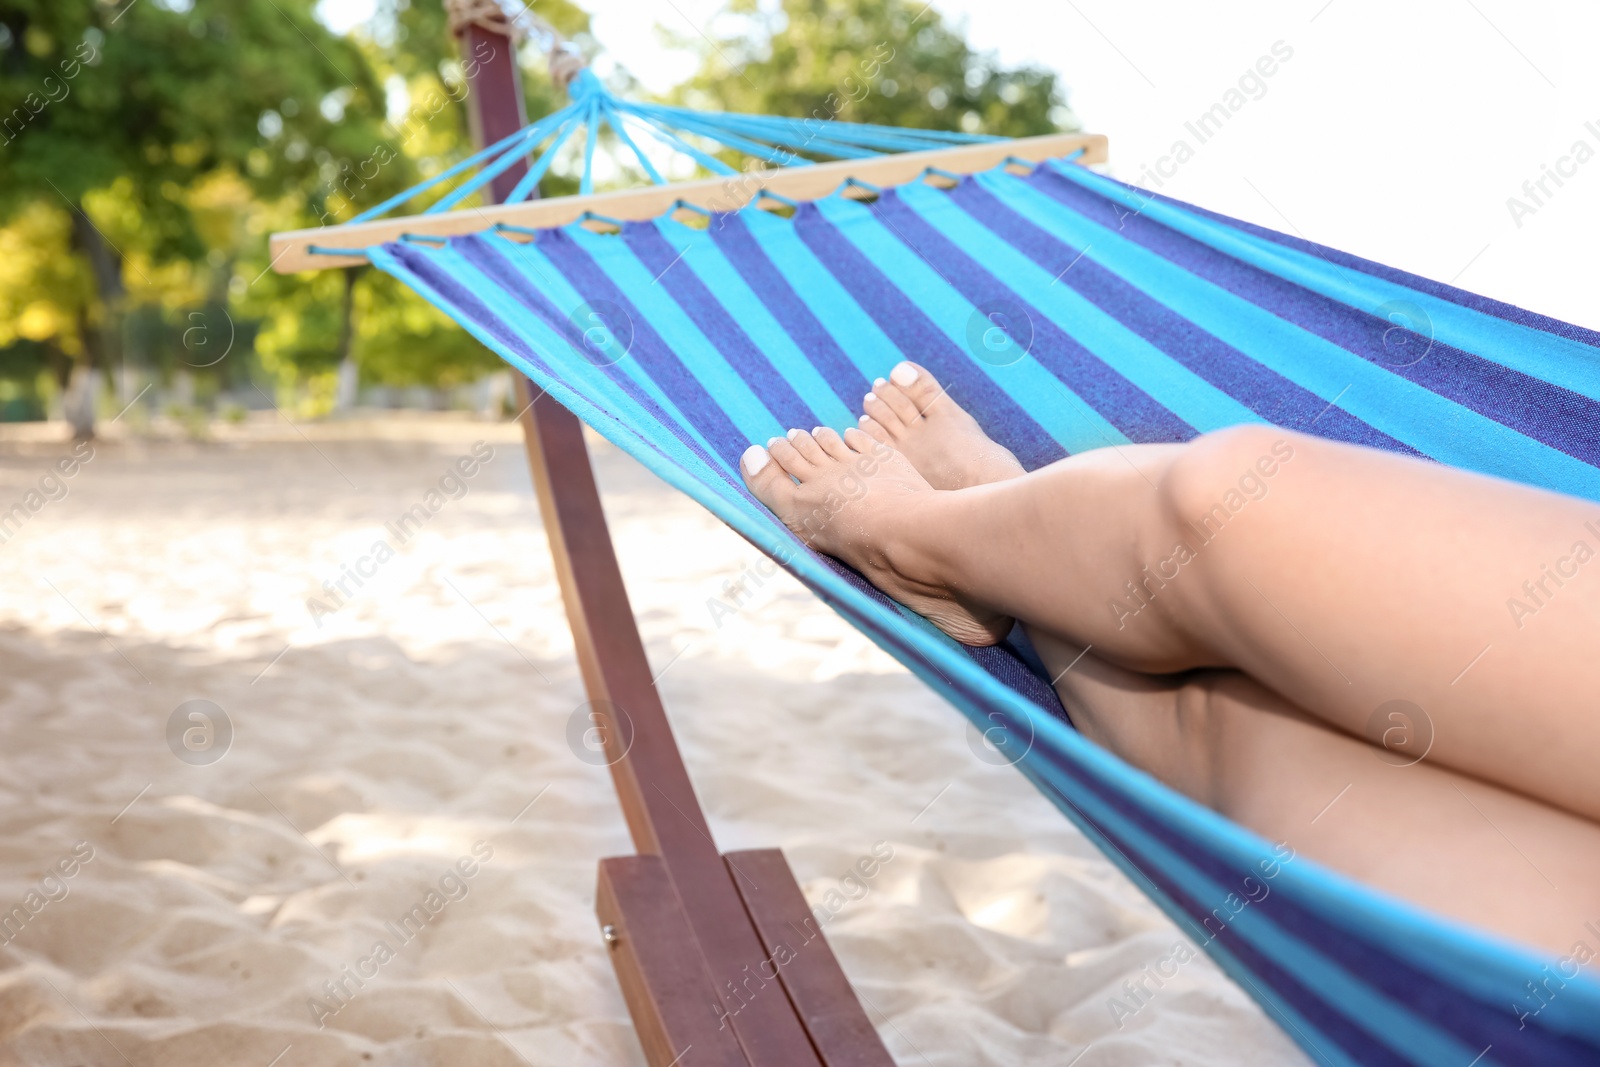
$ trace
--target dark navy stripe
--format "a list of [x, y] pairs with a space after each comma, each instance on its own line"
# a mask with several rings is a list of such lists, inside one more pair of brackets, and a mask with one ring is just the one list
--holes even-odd
[[1284, 427], [1339, 440], [1415, 454], [1415, 450], [1265, 366], [1138, 289], [1073, 246], [1037, 226], [971, 179], [965, 179], [950, 193], [952, 200], [1001, 238], [1091, 302], [1186, 368], [1267, 420]]
[[794, 291], [785, 277], [774, 265], [738, 213], [719, 213], [713, 216], [708, 232], [724, 255], [844, 404], [853, 411], [871, 385], [801, 298]]
[[1600, 465], [1600, 403], [1561, 387], [1426, 337], [1411, 336], [1409, 344], [1428, 347], [1425, 356], [1410, 366], [1399, 366], [1387, 359], [1386, 336], [1398, 328], [1392, 322], [1356, 309], [1224, 254], [1203, 243], [1143, 216], [1127, 211], [1048, 168], [1040, 166], [1028, 180], [1035, 188], [1077, 212], [1119, 232], [1162, 257], [1367, 361], [1530, 438], [1592, 465]]
[[1196, 430], [1096, 356], [968, 255], [889, 188], [870, 209], [886, 223], [886, 229], [930, 263], [937, 263], [940, 274], [973, 305], [982, 308], [999, 298], [1019, 306], [1030, 319], [1034, 336], [1029, 355], [1133, 442], [1183, 442], [1196, 436]]
[[960, 381], [964, 388], [963, 402], [989, 435], [1009, 449], [1028, 470], [1036, 469], [1066, 456], [1067, 452], [1003, 391], [985, 375], [971, 372], [969, 359], [920, 309], [823, 216], [813, 202], [801, 203], [793, 219], [797, 234], [907, 358], [923, 364], [947, 385]]
[[676, 354], [627, 296], [572, 238], [561, 230], [542, 230], [537, 239], [540, 252], [558, 268], [568, 283], [588, 300], [610, 300], [622, 308], [632, 321], [634, 340], [629, 355], [677, 405], [723, 460], [733, 465], [750, 443]]
[[819, 424], [819, 418], [801, 398], [693, 270], [684, 252], [675, 251], [652, 222], [624, 224], [623, 239], [638, 259], [711, 342], [746, 385], [781, 425], [788, 427], [810, 427]]
[[1047, 676], [1042, 676], [1013, 648], [1005, 644], [983, 647], [960, 645], [960, 649], [982, 669], [1052, 716], [1071, 725], [1070, 718], [1056, 691], [1050, 684]]

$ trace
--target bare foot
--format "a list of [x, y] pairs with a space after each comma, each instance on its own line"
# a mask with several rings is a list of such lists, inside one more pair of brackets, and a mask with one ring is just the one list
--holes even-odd
[[876, 379], [873, 391], [865, 396], [860, 428], [873, 438], [902, 452], [935, 489], [951, 490], [1015, 478], [1026, 473], [1013, 454], [986, 435], [974, 418], [955, 402], [927, 369], [906, 361], [895, 366], [888, 379]]
[[926, 564], [927, 554], [917, 549], [929, 532], [941, 526], [930, 517], [954, 495], [936, 491], [905, 456], [852, 426], [842, 436], [831, 429], [791, 430], [787, 438], [773, 438], [766, 447], [752, 446], [741, 457], [741, 471], [751, 492], [809, 545], [854, 567], [879, 589], [926, 618], [955, 639], [967, 645], [992, 645], [1006, 637], [1013, 621], [956, 596], [946, 581]]

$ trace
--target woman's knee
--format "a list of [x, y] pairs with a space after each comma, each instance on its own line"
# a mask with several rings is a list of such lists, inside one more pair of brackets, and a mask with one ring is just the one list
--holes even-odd
[[1169, 466], [1160, 486], [1164, 508], [1178, 535], [1196, 551], [1226, 529], [1236, 519], [1269, 496], [1285, 468], [1312, 439], [1266, 424], [1244, 424], [1204, 435], [1190, 442]]

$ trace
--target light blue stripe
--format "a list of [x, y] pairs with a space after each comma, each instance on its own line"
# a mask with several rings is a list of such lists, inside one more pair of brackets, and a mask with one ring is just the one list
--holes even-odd
[[1435, 340], [1600, 401], [1600, 352], [1586, 343], [1513, 322], [1318, 257], [1156, 200], [1144, 200], [1116, 183], [1076, 166], [1052, 166], [1052, 170], [1087, 188], [1139, 209], [1140, 213], [1238, 259], [1349, 306], [1374, 314], [1385, 302], [1404, 301], [1420, 307], [1430, 319]]
[[1172, 263], [1161, 256], [1080, 215], [1008, 174], [992, 171], [979, 176], [979, 181], [1045, 230], [1076, 247], [1093, 246], [1086, 256], [1125, 279], [1137, 279], [1137, 288], [1284, 377], [1339, 406], [1378, 429], [1432, 457], [1456, 466], [1600, 500], [1600, 471], [1361, 358]]
[[[816, 202], [824, 217], [894, 286], [929, 319], [970, 362], [975, 371], [980, 369], [1048, 434], [1071, 453], [1130, 442], [1127, 437], [1083, 399], [1029, 358], [1007, 366], [995, 367], [973, 358], [968, 347], [967, 326], [976, 308], [948, 283], [919, 255], [894, 236], [866, 206], [836, 195]], [[1070, 403], [1059, 403], [1063, 395]]]
[[911, 354], [901, 352], [891, 339], [796, 234], [793, 222], [754, 208], [741, 211], [740, 216], [751, 235], [773, 266], [860, 372], [869, 380], [886, 375], [895, 364]]
[[[655, 222], [656, 227], [675, 250], [683, 251], [682, 262], [672, 270], [688, 266], [805, 404], [826, 424], [838, 429], [856, 424], [856, 414], [850, 410], [727, 259], [705, 231], [693, 229], [666, 217]], [[781, 433], [790, 427], [778, 427], [772, 434]]]
[[1266, 421], [1245, 405], [1188, 369], [1027, 257], [950, 201], [948, 195], [919, 182], [898, 187], [897, 195], [928, 222], [1061, 329], [1159, 403], [1202, 433], [1239, 423]]
[[665, 343], [676, 353], [687, 370], [718, 403], [741, 434], [753, 442], [763, 442], [772, 437], [778, 421], [711, 342], [623, 241], [591, 232], [580, 226], [569, 226], [566, 231], [630, 301]]

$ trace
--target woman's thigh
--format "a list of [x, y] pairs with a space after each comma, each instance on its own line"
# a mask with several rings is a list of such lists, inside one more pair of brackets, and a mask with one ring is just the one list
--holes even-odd
[[1383, 748], [1334, 730], [1236, 670], [1211, 670], [1156, 677], [1124, 670], [1039, 634], [1035, 641], [1079, 730], [1085, 735], [1172, 787], [1271, 840], [1287, 842], [1297, 853], [1424, 907], [1553, 951], [1567, 952], [1600, 912], [1600, 825], [1514, 792], [1438, 766], [1423, 753]]

